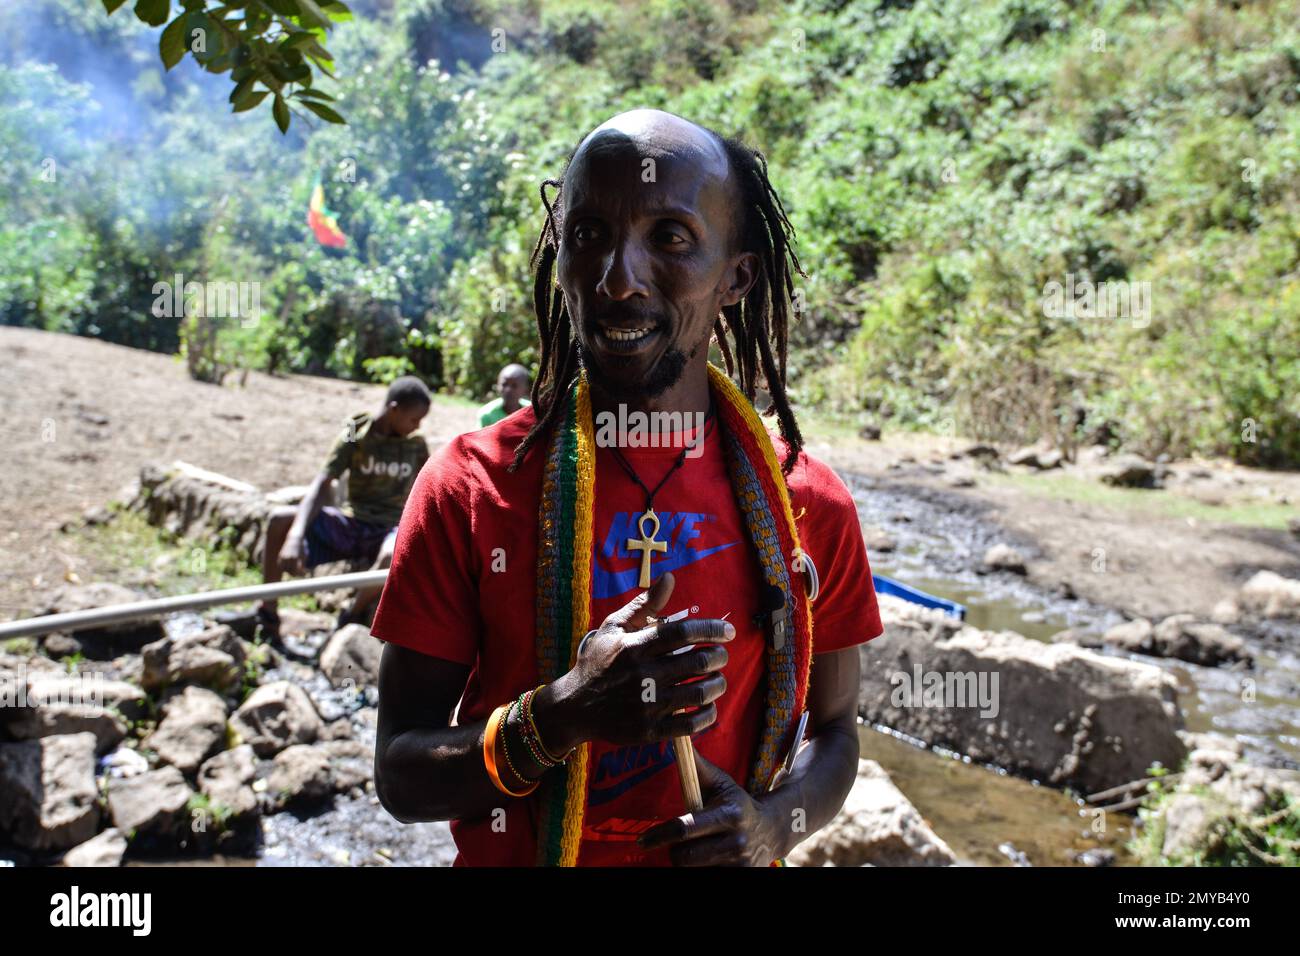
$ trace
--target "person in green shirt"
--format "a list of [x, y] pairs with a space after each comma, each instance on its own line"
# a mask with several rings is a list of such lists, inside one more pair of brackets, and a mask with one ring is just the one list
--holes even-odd
[[[298, 506], [277, 508], [269, 519], [263, 554], [263, 578], [268, 584], [280, 580], [284, 573], [302, 574], [305, 570], [331, 561], [363, 559], [376, 569], [389, 567], [402, 510], [415, 478], [430, 455], [424, 438], [414, 433], [429, 410], [432, 398], [424, 384], [414, 376], [403, 376], [390, 384], [383, 408], [374, 416], [363, 412], [352, 417], [336, 439], [323, 466]], [[339, 626], [364, 619], [382, 588], [358, 589], [351, 606], [339, 617]], [[276, 601], [262, 601], [257, 608], [258, 622], [273, 640], [279, 637], [279, 621]], [[347, 502], [340, 507], [324, 504], [329, 483], [347, 474]]]
[[529, 394], [531, 386], [529, 373], [521, 364], [510, 364], [503, 368], [498, 376], [497, 385], [499, 397], [481, 407], [479, 417], [480, 427], [487, 427], [531, 403], [525, 396]]

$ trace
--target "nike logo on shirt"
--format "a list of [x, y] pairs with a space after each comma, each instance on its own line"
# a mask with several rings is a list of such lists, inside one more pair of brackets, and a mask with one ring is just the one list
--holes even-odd
[[[641, 556], [626, 549], [627, 539], [641, 537], [636, 523], [643, 512], [616, 512], [613, 517], [600, 552], [593, 566], [592, 597], [596, 599], [612, 598], [638, 589]], [[701, 536], [701, 524], [717, 521], [717, 515], [693, 512], [657, 512], [661, 525], [656, 539], [669, 543], [667, 552], [652, 558], [651, 573], [656, 578], [664, 572], [675, 571], [734, 546], [740, 542], [733, 541], [706, 548], [697, 548], [690, 543]], [[612, 570], [609, 564], [628, 562], [624, 570]]]

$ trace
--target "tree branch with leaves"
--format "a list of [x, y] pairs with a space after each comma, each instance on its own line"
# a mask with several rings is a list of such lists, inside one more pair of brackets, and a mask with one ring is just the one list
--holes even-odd
[[[347, 121], [330, 104], [335, 98], [313, 86], [320, 73], [333, 79], [333, 58], [323, 43], [335, 23], [353, 20], [351, 10], [340, 0], [175, 0], [180, 12], [173, 17], [173, 0], [136, 0], [133, 9], [138, 19], [153, 27], [165, 26], [159, 38], [159, 54], [166, 69], [171, 70], [188, 54], [206, 71], [216, 74], [229, 72], [233, 88], [229, 97], [233, 113], [255, 109], [271, 96], [272, 117], [283, 134], [288, 131], [294, 106], [304, 108], [327, 122], [342, 124]], [[110, 16], [128, 0], [100, 0]]]

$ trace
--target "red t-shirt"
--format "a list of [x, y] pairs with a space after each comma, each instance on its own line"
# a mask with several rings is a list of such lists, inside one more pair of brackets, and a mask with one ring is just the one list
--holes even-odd
[[[516, 473], [506, 471], [517, 445], [536, 419], [527, 407], [491, 426], [457, 437], [432, 457], [417, 477], [399, 527], [394, 558], [371, 631], [380, 639], [473, 668], [457, 714], [460, 725], [485, 719], [495, 707], [538, 685], [535, 645], [537, 535], [545, 441], [535, 446]], [[672, 570], [676, 584], [663, 615], [686, 611], [692, 617], [724, 617], [735, 626], [716, 723], [692, 739], [698, 751], [745, 787], [759, 732], [764, 693], [765, 636], [751, 620], [758, 610], [759, 567], [730, 487], [719, 428], [711, 428], [701, 456], [687, 459], [654, 496], [667, 552], [653, 554], [652, 578]], [[814, 653], [843, 649], [880, 635], [882, 628], [855, 505], [847, 488], [828, 466], [801, 452], [788, 481], [800, 537], [820, 574], [821, 592], [813, 606]], [[665, 865], [668, 849], [641, 852], [634, 839], [655, 824], [685, 812], [670, 743], [620, 746], [596, 740], [590, 744], [587, 808], [578, 865]], [[607, 448], [597, 448], [590, 627], [594, 627], [638, 594], [640, 554], [626, 548], [646, 499]], [[455, 865], [534, 865], [538, 803], [536, 795], [504, 799], [505, 829], [488, 817], [452, 821], [451, 829], [459, 851]], [[619, 449], [647, 487], [654, 489], [681, 452], [678, 447]], [[773, 436], [779, 458], [787, 449], [782, 439]]]

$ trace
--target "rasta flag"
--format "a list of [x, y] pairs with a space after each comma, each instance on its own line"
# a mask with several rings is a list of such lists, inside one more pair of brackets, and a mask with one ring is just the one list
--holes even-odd
[[347, 246], [347, 238], [340, 229], [335, 215], [326, 205], [321, 179], [318, 174], [314, 181], [307, 219], [308, 224], [313, 231], [316, 238], [322, 245], [335, 248], [343, 248]]

